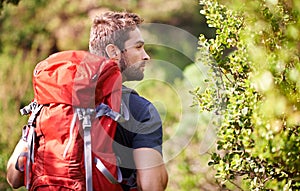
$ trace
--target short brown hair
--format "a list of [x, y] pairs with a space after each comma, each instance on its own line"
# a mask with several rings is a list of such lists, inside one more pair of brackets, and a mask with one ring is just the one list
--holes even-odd
[[123, 50], [125, 41], [129, 39], [129, 32], [135, 29], [139, 24], [143, 22], [143, 19], [138, 16], [137, 14], [125, 12], [114, 12], [110, 11], [97, 16], [93, 20], [93, 24], [91, 28], [90, 34], [89, 45], [89, 49], [91, 53], [101, 56], [107, 56], [105, 51], [105, 47], [109, 44], [113, 44], [117, 46], [121, 50]]

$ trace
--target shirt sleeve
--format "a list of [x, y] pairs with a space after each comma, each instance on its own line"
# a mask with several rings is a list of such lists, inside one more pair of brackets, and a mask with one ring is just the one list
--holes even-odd
[[149, 103], [145, 104], [145, 108], [139, 113], [139, 118], [140, 123], [137, 123], [136, 130], [136, 131], [133, 138], [133, 143], [132, 147], [135, 149], [140, 148], [152, 148], [156, 150], [160, 153], [162, 154], [162, 123], [158, 112], [152, 103], [148, 102]]
[[152, 103], [136, 94], [131, 94], [129, 97], [129, 103], [126, 104], [130, 112], [130, 120], [126, 122], [126, 123], [122, 125], [126, 130], [132, 133], [133, 137], [131, 145], [132, 149], [143, 148], [152, 148], [156, 150], [162, 154], [162, 139], [163, 135], [162, 128], [162, 124], [160, 116], [157, 110]]

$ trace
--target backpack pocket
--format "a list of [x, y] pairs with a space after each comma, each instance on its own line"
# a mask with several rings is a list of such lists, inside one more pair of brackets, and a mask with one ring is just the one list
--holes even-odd
[[34, 180], [31, 188], [29, 189], [32, 191], [85, 191], [85, 185], [84, 180], [80, 179], [74, 179], [62, 177], [50, 176], [42, 176], [38, 177], [35, 177], [35, 180]]
[[118, 166], [117, 165], [117, 161], [116, 157], [114, 153], [98, 153], [97, 155], [93, 153], [93, 160], [94, 158], [93, 165], [93, 184], [94, 190], [99, 191], [110, 190], [119, 191], [123, 190], [120, 184], [118, 184], [122, 182], [122, 175], [120, 170]]

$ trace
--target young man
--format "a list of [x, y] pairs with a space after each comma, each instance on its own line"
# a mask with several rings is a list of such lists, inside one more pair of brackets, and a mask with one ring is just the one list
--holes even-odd
[[[114, 147], [116, 154], [120, 159], [120, 164], [124, 182], [123, 180], [122, 186], [124, 190], [128, 190], [136, 188], [143, 191], [151, 190], [152, 191], [160, 191], [165, 190], [168, 181], [168, 177], [162, 157], [162, 124], [158, 113], [154, 107], [150, 102], [139, 96], [136, 92], [124, 87], [123, 90], [123, 102], [130, 112], [130, 116], [129, 120], [119, 125], [116, 132]], [[144, 41], [139, 30], [138, 26], [143, 20], [135, 14], [123, 12], [123, 13], [108, 12], [95, 18], [91, 30], [90, 45], [90, 52], [100, 56], [104, 56], [116, 60], [121, 68], [123, 81], [138, 80], [142, 80], [144, 76], [143, 72], [146, 63], [150, 58], [144, 49]], [[20, 140], [8, 162], [7, 169], [7, 180], [12, 187], [17, 188], [24, 185], [23, 162], [20, 153], [26, 151], [26, 142]]]
[[[130, 112], [130, 117], [128, 121], [118, 125], [114, 147], [116, 154], [120, 159], [123, 178], [128, 181], [127, 185], [123, 185], [123, 190], [128, 190], [133, 187], [137, 186], [138, 190], [147, 191], [145, 190], [158, 191], [165, 190], [168, 180], [167, 172], [163, 161], [162, 152], [162, 124], [158, 113], [153, 104], [138, 95], [135, 91], [123, 86], [123, 102]], [[142, 80], [144, 76], [144, 70], [146, 63], [151, 59], [144, 49], [144, 40], [139, 29], [139, 25], [144, 21], [139, 16], [133, 13], [123, 12], [108, 12], [95, 17], [91, 29], [89, 47], [91, 53], [101, 56], [116, 60], [119, 64], [122, 74], [122, 81]]]

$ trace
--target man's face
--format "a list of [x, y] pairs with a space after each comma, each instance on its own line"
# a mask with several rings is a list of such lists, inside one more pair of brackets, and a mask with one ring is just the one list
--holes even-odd
[[129, 33], [129, 39], [125, 42], [124, 47], [124, 51], [123, 49], [120, 63], [123, 69], [122, 74], [124, 82], [125, 81], [127, 81], [142, 80], [144, 76], [144, 70], [146, 62], [150, 59], [149, 55], [145, 52], [144, 47], [144, 40], [142, 37], [140, 30], [137, 27], [136, 29], [130, 32]]

